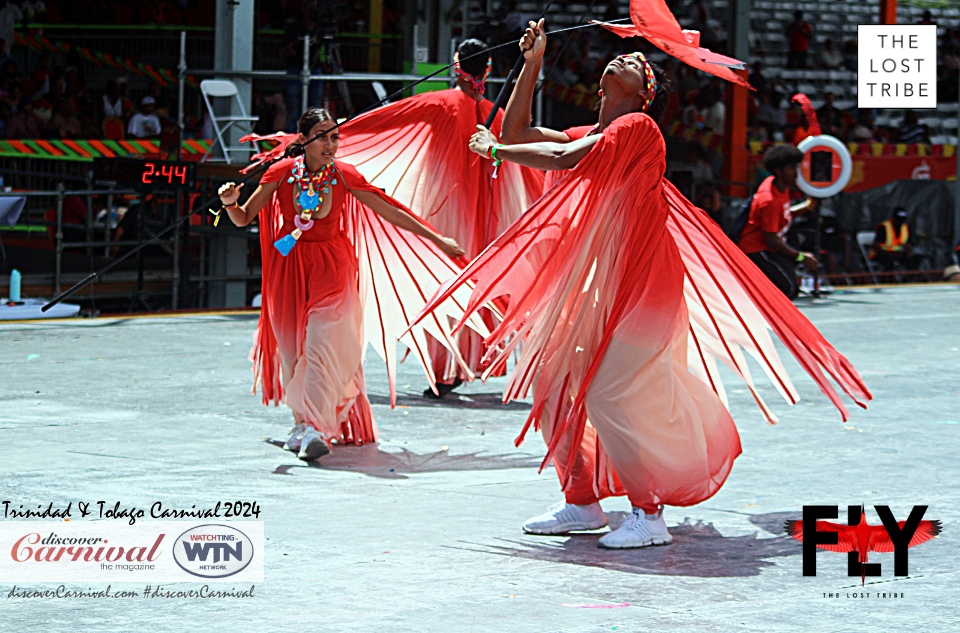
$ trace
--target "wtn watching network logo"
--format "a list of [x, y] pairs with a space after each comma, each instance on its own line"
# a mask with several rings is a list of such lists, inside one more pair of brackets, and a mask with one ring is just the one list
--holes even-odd
[[175, 561], [179, 567], [188, 573], [199, 577], [212, 579], [232, 576], [244, 570], [253, 561], [255, 553], [252, 539], [238, 529], [222, 524], [208, 524], [194, 527], [186, 531], [176, 539], [173, 551]]
[[115, 521], [0, 521], [0, 580], [15, 582], [135, 582], [158, 583], [202, 580], [206, 582], [261, 582], [263, 578], [264, 556], [264, 524], [259, 521], [232, 521], [222, 524], [209, 524], [193, 521], [162, 521], [138, 522], [134, 525]]

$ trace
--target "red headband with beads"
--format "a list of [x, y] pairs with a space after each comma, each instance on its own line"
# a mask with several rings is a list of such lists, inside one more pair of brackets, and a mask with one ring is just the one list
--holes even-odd
[[641, 64], [643, 68], [646, 81], [646, 86], [647, 96], [644, 104], [643, 111], [647, 111], [655, 96], [657, 85], [657, 80], [651, 65], [647, 60], [643, 53], [639, 52], [634, 52], [618, 56], [622, 58], [632, 57], [638, 60]]
[[458, 77], [469, 82], [473, 89], [479, 94], [484, 94], [485, 90], [485, 82], [490, 73], [492, 64], [492, 59], [488, 58], [486, 68], [482, 78], [478, 79], [460, 68], [459, 53], [458, 51], [454, 53], [454, 69]]

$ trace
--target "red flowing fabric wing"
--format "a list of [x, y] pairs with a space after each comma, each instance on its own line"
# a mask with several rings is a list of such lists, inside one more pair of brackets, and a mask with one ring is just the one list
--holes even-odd
[[[261, 311], [254, 337], [255, 343], [250, 356], [253, 365], [254, 379], [251, 392], [255, 394], [258, 386], [261, 390], [263, 405], [272, 403], [278, 406], [283, 397], [281, 378], [282, 372], [277, 342], [271, 325], [269, 288], [263, 285]], [[262, 279], [273, 279], [273, 270], [280, 262], [281, 256], [274, 246], [282, 226], [282, 218], [279, 207], [272, 199], [258, 216], [261, 251], [261, 271]]]
[[[477, 126], [485, 121], [493, 105], [488, 101], [475, 101], [460, 90], [453, 89], [422, 94], [379, 108], [342, 125], [338, 156], [350, 162], [366, 179], [409, 208], [417, 215], [428, 220], [443, 234], [455, 238], [470, 257], [474, 257], [540, 196], [543, 184], [543, 172], [508, 163], [502, 164], [497, 178], [493, 178], [493, 162], [469, 151], [468, 143]], [[492, 127], [493, 134], [499, 135], [503, 112], [497, 114]]]
[[683, 30], [664, 0], [631, 0], [630, 11], [632, 25], [624, 26], [600, 23], [607, 29], [623, 38], [638, 36], [643, 37], [668, 54], [696, 68], [752, 90], [748, 82], [732, 71], [730, 67], [745, 68], [744, 62], [714, 52], [699, 46], [699, 32]]
[[770, 341], [767, 330], [773, 331], [841, 413], [843, 420], [848, 419], [849, 413], [824, 372], [861, 407], [872, 397], [853, 365], [826, 341], [815, 327], [762, 273], [704, 212], [694, 206], [668, 181], [664, 180], [663, 187], [671, 212], [668, 227], [681, 251], [687, 274], [687, 303], [691, 314], [693, 343], [691, 353], [696, 349], [704, 352], [703, 363], [691, 362], [691, 369], [698, 375], [705, 373], [717, 392], [724, 398], [712, 359], [720, 359], [744, 379], [770, 423], [776, 420], [754, 389], [738, 347], [745, 349], [759, 362], [772, 382], [789, 403], [796, 403], [798, 397]]
[[[790, 403], [797, 399], [767, 332], [772, 329], [845, 417], [849, 414], [823, 372], [827, 373], [860, 405], [871, 396], [854, 368], [701, 211], [683, 198], [648, 161], [649, 148], [664, 141], [650, 118], [643, 115], [626, 115], [610, 126], [588, 156], [481, 254], [456, 278], [446, 283], [424, 312], [446, 299], [470, 279], [476, 283], [466, 314], [498, 297], [510, 295], [510, 309], [487, 341], [497, 364], [523, 339], [525, 348], [503, 396], [507, 400], [525, 397], [537, 373], [547, 368], [549, 384], [562, 382], [563, 369], [551, 365], [573, 362], [583, 365], [597, 362], [609, 335], [603, 324], [620, 310], [604, 284], [616, 271], [618, 252], [609, 245], [621, 243], [629, 228], [647, 213], [646, 206], [662, 204], [668, 208], [667, 229], [678, 249], [685, 268], [684, 294], [691, 317], [690, 369], [722, 395], [722, 388], [715, 367], [716, 358], [733, 368], [751, 386], [742, 349], [755, 357]], [[584, 297], [571, 306], [565, 299], [573, 295]], [[769, 421], [775, 419], [756, 396]], [[528, 425], [541, 413], [533, 410]]]
[[[392, 225], [358, 201], [355, 197], [349, 195], [344, 215], [345, 228], [348, 237], [355, 246], [360, 267], [360, 288], [364, 309], [364, 337], [385, 360], [390, 383], [391, 405], [395, 404], [396, 394], [395, 384], [398, 340], [407, 346], [423, 367], [431, 386], [436, 384], [426, 338], [428, 333], [443, 345], [467, 372], [466, 364], [460, 355], [451, 330], [451, 324], [466, 319], [463, 323], [485, 337], [489, 332], [482, 319], [475, 315], [467, 317], [464, 310], [471, 291], [471, 284], [465, 284], [438, 305], [431, 317], [414, 324], [413, 319], [445, 280], [455, 277], [462, 269], [462, 263], [450, 259], [429, 241]], [[348, 164], [338, 163], [348, 189], [366, 191], [377, 195], [393, 206], [404, 208], [402, 204], [368, 182]]]

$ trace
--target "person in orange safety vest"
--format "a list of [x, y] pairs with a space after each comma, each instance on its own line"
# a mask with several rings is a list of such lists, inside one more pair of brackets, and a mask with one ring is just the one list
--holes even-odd
[[903, 208], [897, 208], [892, 217], [884, 221], [877, 226], [874, 241], [871, 248], [870, 258], [887, 270], [892, 270], [898, 263], [900, 268], [907, 269], [918, 269], [920, 257], [915, 255], [910, 240], [910, 228], [908, 220], [908, 212]]

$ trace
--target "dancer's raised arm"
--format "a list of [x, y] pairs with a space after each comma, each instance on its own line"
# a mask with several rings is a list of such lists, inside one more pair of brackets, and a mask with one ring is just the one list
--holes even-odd
[[520, 47], [524, 52], [525, 61], [508, 102], [503, 116], [501, 137], [505, 143], [516, 144], [548, 141], [564, 143], [570, 140], [564, 133], [549, 129], [531, 126], [532, 120], [531, 108], [537, 80], [542, 64], [546, 43], [544, 20], [540, 19], [539, 23], [529, 22], [529, 26], [520, 41]]

